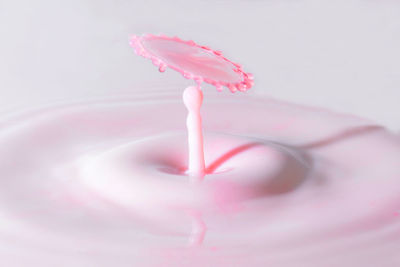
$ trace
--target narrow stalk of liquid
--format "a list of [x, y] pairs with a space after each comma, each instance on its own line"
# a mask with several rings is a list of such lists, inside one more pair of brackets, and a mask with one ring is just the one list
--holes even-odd
[[183, 100], [185, 105], [188, 110], [188, 114], [186, 123], [187, 127], [188, 141], [189, 156], [188, 161], [188, 168], [187, 172], [191, 177], [196, 177], [200, 180], [204, 179], [205, 171], [204, 149], [203, 144], [202, 121], [201, 117], [200, 110], [202, 103], [203, 98], [203, 94], [200, 88], [192, 86], [186, 88], [183, 94]]

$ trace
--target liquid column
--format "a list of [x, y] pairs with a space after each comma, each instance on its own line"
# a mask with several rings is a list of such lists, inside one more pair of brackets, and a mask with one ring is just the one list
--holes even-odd
[[[183, 94], [183, 101], [188, 111], [187, 121], [186, 122], [187, 126], [188, 142], [189, 154], [187, 174], [193, 178], [194, 186], [196, 186], [196, 182], [201, 182], [205, 175], [205, 171], [204, 150], [203, 145], [202, 122], [200, 112], [201, 104], [202, 106], [203, 95], [200, 87], [191, 86], [186, 88]], [[202, 244], [206, 233], [206, 224], [203, 222], [201, 212], [192, 210], [188, 214], [192, 220], [192, 230], [189, 239], [189, 246], [198, 246]]]
[[186, 124], [187, 124], [188, 144], [189, 152], [188, 169], [187, 173], [192, 177], [197, 178], [196, 180], [200, 181], [204, 178], [205, 172], [204, 150], [203, 145], [202, 121], [200, 113], [200, 109], [202, 104], [203, 98], [203, 94], [200, 87], [191, 86], [186, 88], [183, 94], [183, 101], [188, 111], [187, 119]]

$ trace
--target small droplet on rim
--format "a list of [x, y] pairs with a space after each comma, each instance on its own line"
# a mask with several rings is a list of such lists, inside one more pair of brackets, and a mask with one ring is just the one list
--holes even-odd
[[229, 84], [228, 86], [229, 90], [233, 93], [235, 93], [237, 90], [236, 86], [233, 84]]
[[246, 91], [247, 88], [245, 84], [240, 83], [240, 84], [237, 85], [237, 89], [242, 92]]
[[195, 77], [194, 80], [199, 86], [203, 83], [204, 79], [201, 77]]
[[159, 71], [161, 72], [165, 72], [167, 67], [165, 64], [161, 64], [159, 67]]

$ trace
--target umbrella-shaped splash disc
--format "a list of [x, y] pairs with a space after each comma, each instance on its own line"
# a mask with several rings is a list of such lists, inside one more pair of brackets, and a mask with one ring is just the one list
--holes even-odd
[[203, 81], [213, 85], [220, 91], [224, 86], [228, 88], [233, 92], [238, 91], [247, 91], [253, 84], [253, 79], [251, 74], [244, 72], [239, 64], [234, 63], [223, 56], [221, 52], [212, 50], [208, 47], [199, 45], [192, 41], [184, 41], [176, 37], [159, 36], [147, 34], [142, 36], [133, 36], [131, 40], [131, 44], [137, 54], [149, 59], [163, 72], [169, 67], [181, 73], [185, 78], [192, 79], [197, 82], [197, 87], [190, 87], [186, 88], [183, 94], [183, 100], [188, 110], [187, 125], [188, 134], [189, 162], [187, 173], [191, 176], [201, 179], [207, 174], [204, 161], [203, 140], [200, 110], [203, 98], [203, 96], [200, 86]]
[[171, 68], [181, 73], [186, 78], [195, 80], [199, 84], [204, 81], [215, 86], [218, 90], [222, 90], [223, 86], [227, 87], [233, 92], [238, 91], [245, 91], [253, 86], [253, 80], [252, 75], [243, 71], [240, 65], [229, 60], [223, 56], [221, 52], [212, 50], [208, 47], [199, 45], [192, 41], [184, 41], [176, 37], [159, 36], [147, 34], [142, 36], [133, 36], [131, 40], [131, 44], [137, 54], [150, 59], [158, 67], [161, 72], [165, 71], [167, 67]]

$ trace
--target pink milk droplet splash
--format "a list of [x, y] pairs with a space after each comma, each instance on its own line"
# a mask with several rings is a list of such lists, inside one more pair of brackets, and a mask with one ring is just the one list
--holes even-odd
[[149, 34], [141, 36], [133, 36], [131, 40], [131, 44], [138, 55], [148, 58], [158, 67], [160, 72], [164, 72], [168, 66], [169, 67], [179, 72], [187, 79], [192, 79], [197, 83], [198, 87], [189, 87], [184, 91], [183, 98], [185, 104], [188, 110], [187, 125], [189, 156], [189, 164], [187, 173], [191, 176], [197, 177], [201, 180], [206, 173], [205, 169], [202, 121], [201, 119], [200, 110], [203, 99], [203, 95], [200, 86], [203, 81], [210, 84], [214, 85], [218, 91], [221, 91], [223, 86], [227, 87], [232, 92], [241, 91], [243, 92], [251, 88], [253, 84], [253, 76], [243, 71], [240, 65], [231, 61], [224, 57], [220, 51], [215, 51], [208, 47], [199, 45], [192, 41], [184, 41], [177, 37], [158, 36]]

